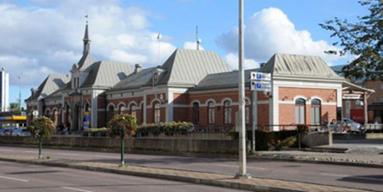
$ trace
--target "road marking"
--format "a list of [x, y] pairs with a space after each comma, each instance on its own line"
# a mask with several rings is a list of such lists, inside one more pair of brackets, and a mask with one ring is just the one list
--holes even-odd
[[91, 191], [78, 188], [68, 187], [63, 187], [61, 188], [74, 191], [83, 192], [93, 192]]
[[351, 175], [340, 174], [332, 173], [328, 173], [322, 172], [318, 174], [325, 176], [342, 177], [350, 177]]
[[29, 182], [29, 180], [16, 178], [12, 177], [0, 176], [1, 179], [5, 179], [10, 180], [24, 182]]
[[[228, 167], [238, 167], [238, 165], [223, 164], [214, 164], [215, 166]], [[261, 167], [247, 166], [249, 169], [260, 170], [266, 170], [266, 168]]]

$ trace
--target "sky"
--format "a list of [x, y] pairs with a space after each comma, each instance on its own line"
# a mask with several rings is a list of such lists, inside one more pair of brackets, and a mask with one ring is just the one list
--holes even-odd
[[[72, 65], [80, 59], [82, 51], [82, 43], [85, 21], [85, 15], [89, 15], [89, 28], [91, 43], [91, 55], [96, 60], [108, 60], [126, 62], [132, 64], [138, 63], [146, 67], [159, 65], [177, 48], [195, 49], [196, 28], [198, 24], [198, 38], [201, 43], [201, 49], [215, 51], [235, 70], [237, 65], [237, 50], [238, 0], [74, 0], [0, 0], [0, 67], [5, 67], [10, 74], [10, 102], [16, 102], [20, 91], [23, 100], [29, 96], [31, 88], [36, 88], [48, 74], [68, 74]], [[323, 51], [340, 49], [331, 45], [336, 39], [330, 37], [330, 33], [322, 29], [318, 24], [335, 17], [355, 21], [356, 17], [367, 14], [366, 8], [359, 5], [357, 0], [245, 0], [245, 68], [256, 68], [261, 63], [265, 62], [275, 53], [285, 53], [315, 55], [322, 57], [329, 65], [346, 64], [353, 56], [343, 57], [326, 55]], [[161, 39], [157, 39], [159, 32]]]

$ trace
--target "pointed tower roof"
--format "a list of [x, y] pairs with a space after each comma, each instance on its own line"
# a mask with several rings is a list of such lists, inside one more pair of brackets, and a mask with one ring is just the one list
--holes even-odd
[[90, 66], [93, 62], [90, 56], [90, 42], [88, 28], [88, 16], [84, 16], [86, 17], [86, 22], [84, 35], [83, 42], [83, 54], [79, 62], [78, 61], [78, 66], [80, 70], [84, 70]]

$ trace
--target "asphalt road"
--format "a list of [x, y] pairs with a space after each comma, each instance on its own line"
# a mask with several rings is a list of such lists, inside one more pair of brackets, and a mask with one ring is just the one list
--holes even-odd
[[83, 192], [125, 192], [129, 191], [136, 192], [147, 192], [151, 191], [162, 192], [180, 192], [184, 191], [197, 192], [203, 191], [220, 192], [233, 192], [237, 190], [215, 187], [178, 182], [146, 178], [113, 174], [79, 170], [42, 166], [4, 162], [0, 162], [0, 192]]
[[[383, 191], [383, 168], [373, 168], [350, 166], [322, 164], [293, 162], [274, 161], [266, 160], [248, 160], [248, 172], [254, 177], [275, 179], [337, 186], [362, 189], [366, 189], [378, 191]], [[177, 156], [157, 155], [126, 154], [126, 159], [128, 164], [152, 167], [169, 168], [226, 174], [233, 175], [238, 171], [238, 165], [236, 159], [220, 158], [188, 157]], [[119, 162], [119, 153], [113, 153], [91, 152], [81, 151], [59, 150], [45, 149], [44, 153], [52, 158], [69, 159], [102, 162]], [[37, 155], [37, 150], [30, 148], [6, 147], [0, 147], [0, 153], [13, 154], [20, 154]]]

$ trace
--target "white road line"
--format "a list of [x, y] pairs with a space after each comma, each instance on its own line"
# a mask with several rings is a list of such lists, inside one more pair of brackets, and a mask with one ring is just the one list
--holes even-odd
[[[228, 167], [238, 167], [238, 165], [223, 164], [214, 164], [215, 166]], [[260, 170], [266, 170], [266, 168], [261, 167], [247, 166], [249, 169]]]
[[29, 182], [29, 180], [16, 178], [12, 177], [0, 176], [0, 179], [4, 179], [16, 181], [25, 182]]
[[351, 175], [340, 174], [332, 173], [328, 173], [322, 172], [318, 174], [325, 176], [340, 177], [351, 177]]
[[84, 192], [93, 192], [91, 191], [78, 188], [68, 187], [63, 187], [61, 188], [73, 191]]

